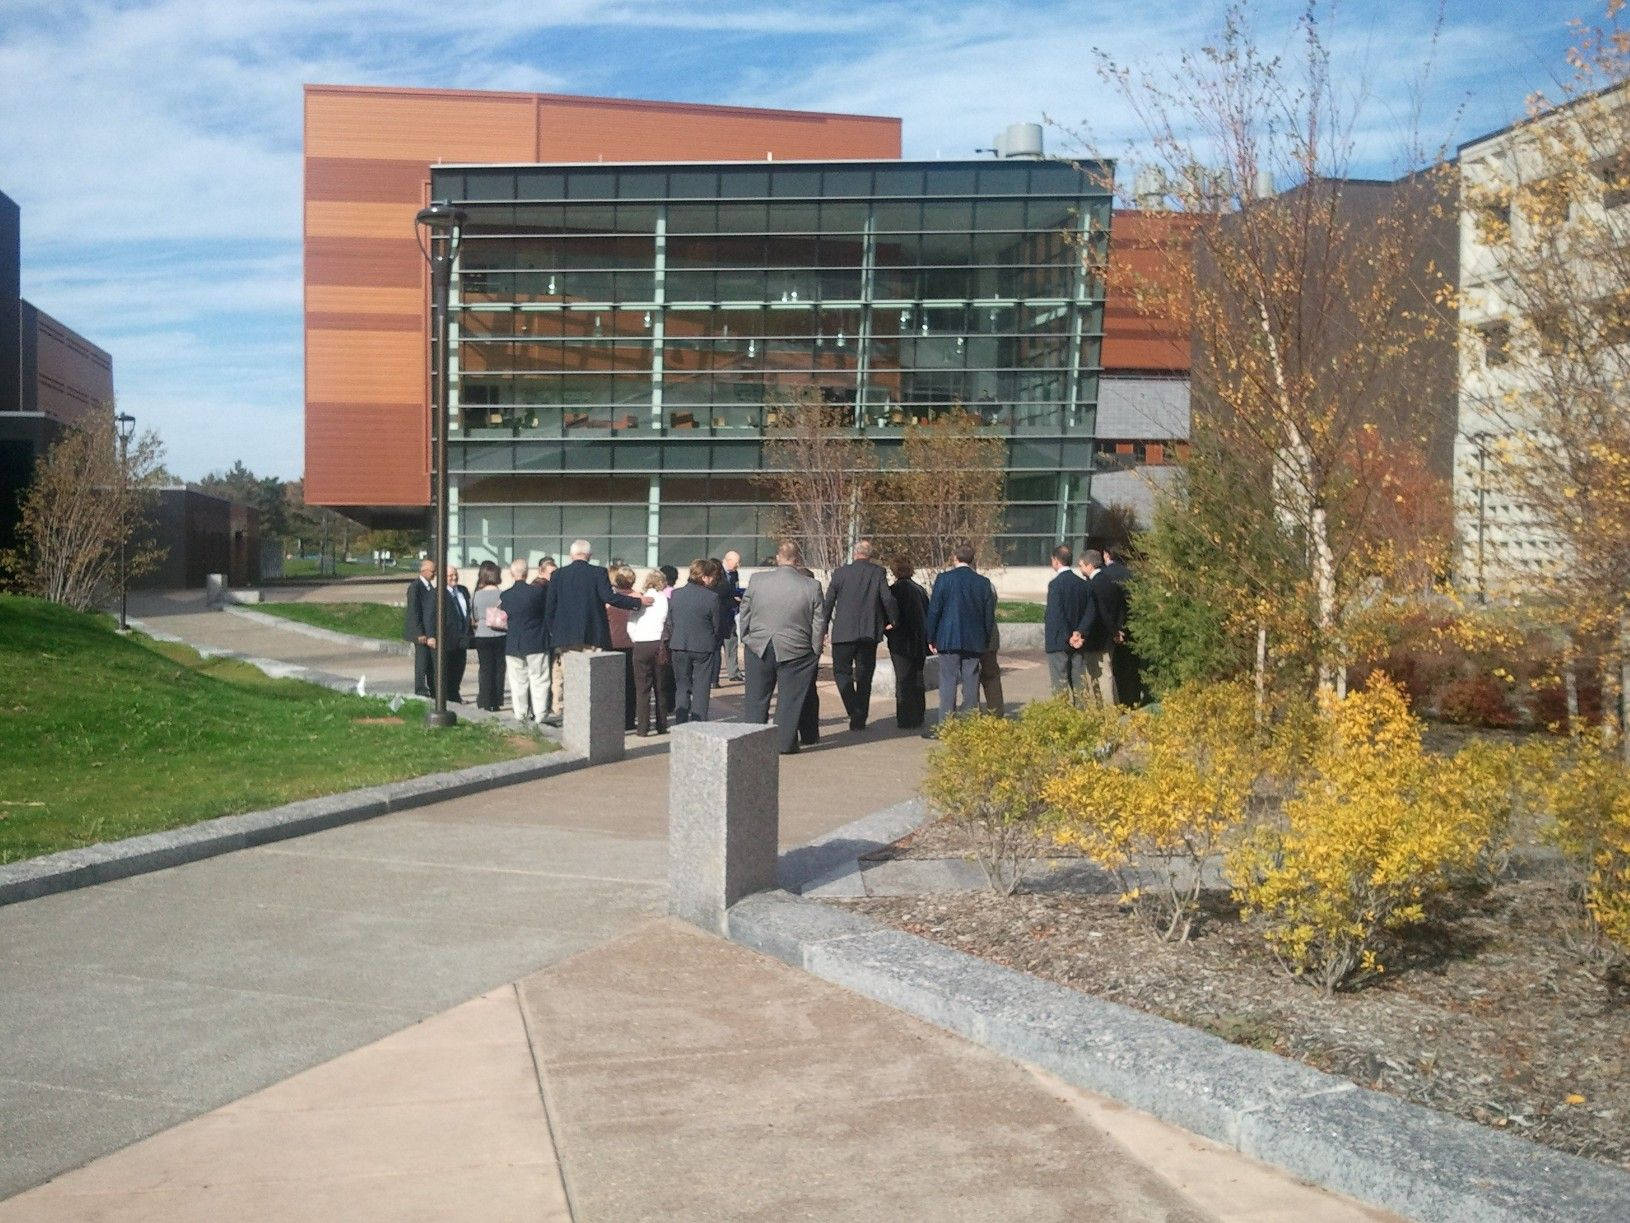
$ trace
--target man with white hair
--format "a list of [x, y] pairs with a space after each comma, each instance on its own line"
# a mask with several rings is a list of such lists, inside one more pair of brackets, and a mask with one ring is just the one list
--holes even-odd
[[[557, 570], [547, 586], [545, 605], [546, 634], [558, 658], [565, 653], [611, 649], [611, 635], [606, 609], [608, 605], [637, 611], [654, 600], [651, 595], [633, 596], [614, 590], [606, 568], [593, 564], [591, 544], [579, 538], [571, 544], [568, 564]], [[563, 669], [557, 703], [564, 715], [566, 694]]]

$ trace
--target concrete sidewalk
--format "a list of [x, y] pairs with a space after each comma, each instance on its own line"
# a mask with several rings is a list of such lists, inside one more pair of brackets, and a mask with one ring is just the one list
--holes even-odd
[[0, 1203], [0, 1220], [204, 1221], [229, 1215], [243, 1223], [292, 1219], [677, 1220], [822, 1219], [1309, 1221], [1346, 1223], [1384, 1218], [1148, 1118], [1055, 1084], [980, 1048], [726, 942], [659, 919], [516, 983]]

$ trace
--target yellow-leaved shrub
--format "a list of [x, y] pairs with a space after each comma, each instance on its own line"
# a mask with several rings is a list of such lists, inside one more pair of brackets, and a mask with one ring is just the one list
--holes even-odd
[[1058, 775], [1044, 789], [1057, 841], [1076, 847], [1117, 877], [1126, 902], [1167, 940], [1185, 941], [1193, 928], [1208, 869], [1225, 836], [1243, 824], [1255, 785], [1272, 755], [1262, 750], [1252, 692], [1237, 684], [1189, 684], [1170, 693], [1158, 711], [1140, 711], [1130, 719], [1127, 752], [1122, 760], [1090, 759]]
[[1567, 761], [1547, 778], [1542, 789], [1554, 824], [1551, 835], [1575, 870], [1590, 927], [1592, 957], [1612, 961], [1630, 955], [1630, 774], [1609, 745], [1596, 738], [1583, 739]]
[[1424, 751], [1420, 726], [1401, 691], [1382, 675], [1365, 690], [1326, 701], [1304, 784], [1283, 805], [1281, 818], [1263, 823], [1231, 853], [1227, 871], [1244, 918], [1258, 924], [1270, 948], [1289, 971], [1329, 992], [1384, 971], [1381, 953], [1389, 937], [1424, 918], [1426, 902], [1446, 889], [1457, 872], [1471, 872], [1489, 838], [1493, 783], [1486, 768], [1463, 771], [1455, 760]]
[[1077, 708], [1057, 699], [1032, 703], [1013, 721], [983, 714], [959, 716], [942, 723], [928, 761], [921, 792], [932, 808], [959, 828], [973, 857], [981, 864], [992, 889], [1010, 896], [1020, 884], [1025, 860], [1035, 854], [1038, 821], [1044, 811], [1043, 788], [1050, 778], [1069, 766], [1111, 750], [1119, 734], [1116, 712]]

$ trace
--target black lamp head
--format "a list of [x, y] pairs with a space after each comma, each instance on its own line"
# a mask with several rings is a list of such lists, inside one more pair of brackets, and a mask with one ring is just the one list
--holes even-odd
[[134, 416], [121, 412], [113, 418], [118, 432], [121, 439], [126, 440], [132, 435], [135, 422]]

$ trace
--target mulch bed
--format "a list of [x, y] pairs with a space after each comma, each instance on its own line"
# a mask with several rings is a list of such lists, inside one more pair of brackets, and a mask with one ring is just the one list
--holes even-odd
[[[1061, 984], [1302, 1061], [1357, 1082], [1575, 1154], [1630, 1168], [1630, 975], [1591, 970], [1569, 945], [1576, 929], [1573, 910], [1556, 880], [1529, 878], [1456, 900], [1465, 907], [1454, 920], [1433, 924], [1392, 956], [1386, 976], [1364, 988], [1329, 998], [1284, 976], [1258, 937], [1238, 924], [1226, 897], [1213, 897], [1207, 921], [1187, 945], [1165, 944], [1110, 898], [1068, 894], [1023, 894], [1009, 898], [983, 893], [836, 901], [914, 933]], [[938, 848], [936, 831], [925, 830], [903, 851], [914, 857]]]

